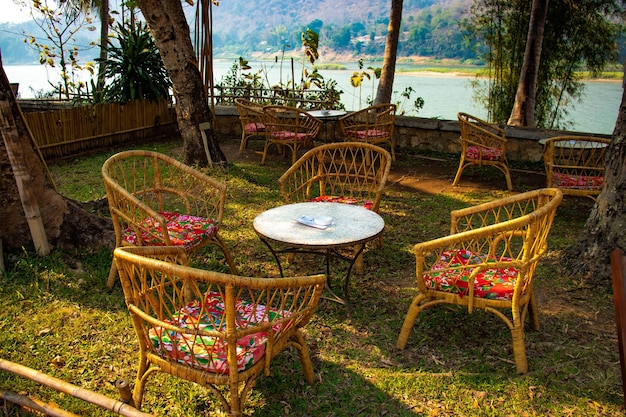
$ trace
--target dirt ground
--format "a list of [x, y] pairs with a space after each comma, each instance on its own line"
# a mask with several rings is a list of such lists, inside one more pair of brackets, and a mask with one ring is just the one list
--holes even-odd
[[[465, 169], [458, 185], [453, 188], [452, 183], [458, 167], [458, 160], [452, 159], [443, 159], [407, 153], [400, 149], [396, 149], [397, 160], [392, 164], [387, 186], [399, 186], [430, 194], [437, 194], [442, 192], [453, 193], [465, 193], [475, 191], [506, 190], [506, 183], [504, 175], [494, 168], [477, 168], [469, 167]], [[243, 154], [239, 155], [239, 142], [235, 139], [229, 139], [219, 144], [229, 162], [260, 161], [263, 145], [259, 142], [251, 142]], [[545, 174], [541, 172], [535, 172], [511, 169], [511, 175], [515, 191], [524, 191], [545, 186]], [[289, 160], [276, 152], [275, 147], [270, 147], [266, 164], [277, 163], [287, 164]]]

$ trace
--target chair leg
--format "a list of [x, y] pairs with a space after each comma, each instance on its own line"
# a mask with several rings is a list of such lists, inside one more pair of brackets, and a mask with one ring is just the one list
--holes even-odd
[[305, 340], [301, 332], [299, 331], [295, 333], [294, 337], [297, 341], [293, 345], [297, 350], [299, 355], [301, 364], [304, 372], [305, 377], [308, 383], [311, 384], [314, 382], [315, 378], [313, 367]]
[[271, 143], [266, 140], [262, 157], [260, 165], [261, 164], [262, 166], [265, 162], [265, 161], [267, 154], [268, 149]]
[[409, 308], [396, 343], [397, 348], [402, 350], [405, 348], [407, 341], [416, 319], [421, 310], [420, 304], [426, 297], [420, 293], [419, 295], [415, 297], [411, 304]]
[[528, 369], [527, 360], [524, 341], [524, 334], [523, 323], [521, 323], [517, 326], [514, 326], [511, 330], [513, 349], [514, 358], [518, 375], [527, 373]]
[[107, 279], [106, 286], [107, 289], [111, 289], [114, 287], [116, 280], [118, 276], [117, 267], [115, 261], [116, 260], [113, 260], [111, 266], [109, 274]]
[[214, 238], [214, 244], [220, 248], [224, 255], [227, 263], [233, 275], [238, 275], [238, 271], [234, 262], [234, 260], [230, 251], [223, 240], [220, 236], [216, 235]]
[[460, 161], [459, 167], [458, 169], [452, 185], [455, 186], [456, 186], [459, 181], [461, 177], [461, 175], [464, 169], [464, 158], [462, 157]]
[[241, 155], [247, 146], [248, 137], [245, 133], [245, 130], [242, 136], [239, 150], [239, 154]]
[[512, 182], [510, 174], [508, 167], [506, 167], [505, 170], [505, 174], [507, 185], [508, 192], [513, 190]]

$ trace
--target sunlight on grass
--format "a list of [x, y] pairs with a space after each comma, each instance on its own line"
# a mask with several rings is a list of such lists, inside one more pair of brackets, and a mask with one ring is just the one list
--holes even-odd
[[[526, 330], [526, 342], [530, 372], [525, 376], [516, 376], [509, 330], [496, 316], [480, 311], [470, 314], [458, 308], [436, 307], [423, 313], [416, 322], [405, 350], [400, 351], [394, 346], [407, 309], [416, 292], [413, 244], [449, 234], [450, 211], [502, 197], [509, 193], [496, 188], [486, 191], [426, 193], [398, 182], [390, 185], [381, 203], [380, 213], [387, 223], [381, 249], [372, 241], [364, 255], [365, 272], [350, 276], [351, 309], [324, 299], [305, 331], [318, 382], [306, 385], [296, 352], [288, 348], [272, 364], [270, 377], [260, 378], [248, 397], [245, 416], [266, 416], [618, 416], [623, 401], [610, 288], [587, 288], [574, 271], [563, 271], [560, 264], [563, 251], [578, 237], [593, 204], [589, 199], [566, 198], [558, 210], [549, 241], [550, 249], [537, 268], [535, 284], [542, 328], [537, 332]], [[57, 249], [43, 259], [26, 250], [7, 254], [7, 271], [0, 284], [3, 309], [0, 313], [0, 346], [1, 356], [103, 394], [118, 397], [112, 382], [121, 377], [133, 383], [138, 359], [136, 340], [119, 283], [110, 293], [104, 287], [112, 256], [108, 249], [67, 252]], [[226, 208], [221, 232], [243, 275], [279, 276], [272, 256], [253, 231], [252, 222], [263, 210], [283, 204], [276, 181], [287, 168], [287, 160], [262, 166], [254, 162], [231, 162], [228, 171], [206, 171], [228, 185]], [[166, 375], [154, 375], [148, 384], [143, 410], [166, 416], [221, 416], [219, 401], [207, 390]], [[106, 158], [121, 149], [70, 158], [49, 164], [60, 193], [84, 201], [102, 198], [104, 191], [99, 169]], [[31, 392], [85, 415], [102, 417], [105, 413], [10, 376], [0, 384], [4, 388]], [[324, 267], [318, 257], [301, 256], [285, 267], [288, 274], [318, 273]], [[209, 246], [194, 262], [199, 267], [228, 271], [220, 252]], [[399, 152], [399, 159], [393, 167], [408, 172], [419, 162], [417, 154]], [[136, 146], [172, 154], [180, 151], [180, 143], [161, 142]], [[459, 160], [454, 156], [438, 155], [450, 168], [453, 176]], [[488, 181], [503, 181], [500, 172], [485, 171]], [[331, 265], [335, 284], [345, 265]], [[519, 186], [524, 187], [524, 176], [518, 176]]]

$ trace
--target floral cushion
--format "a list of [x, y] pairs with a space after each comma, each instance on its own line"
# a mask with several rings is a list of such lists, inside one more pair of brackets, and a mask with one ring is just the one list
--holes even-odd
[[552, 182], [554, 186], [562, 188], [583, 189], [587, 189], [591, 190], [596, 189], [601, 189], [603, 182], [603, 176], [594, 176], [574, 175], [570, 175], [559, 173], [554, 173]]
[[489, 148], [474, 146], [469, 146], [466, 150], [466, 157], [471, 160], [485, 160], [496, 161], [501, 159], [503, 153], [503, 149], [497, 148]]
[[[218, 224], [217, 220], [173, 212], [161, 212], [160, 214], [165, 217], [170, 240], [173, 245], [189, 248], [214, 235], [218, 229]], [[149, 246], [161, 246], [165, 244], [163, 240], [144, 232], [142, 236], [143, 244]], [[129, 226], [124, 232], [123, 239], [130, 244], [137, 245], [137, 236], [134, 230]], [[148, 217], [141, 222], [141, 226], [148, 229], [155, 228], [160, 234], [161, 230], [160, 225], [152, 218]]]
[[362, 140], [367, 139], [371, 139], [382, 138], [388, 136], [388, 132], [381, 130], [371, 129], [366, 130], [352, 130], [346, 131], [346, 135], [350, 137], [354, 137]]
[[305, 140], [310, 136], [306, 133], [300, 132], [296, 134], [296, 132], [288, 131], [277, 131], [272, 133], [272, 137], [276, 140], [288, 140], [303, 141]]
[[[220, 337], [195, 335], [190, 333], [185, 334], [173, 331], [167, 330], [160, 326], [154, 326], [149, 331], [149, 337], [159, 355], [167, 359], [186, 365], [206, 371], [225, 374], [229, 374], [228, 359], [228, 350], [226, 341]], [[208, 292], [203, 301], [203, 305], [197, 300], [185, 306], [170, 319], [165, 321], [180, 328], [194, 332], [198, 330], [224, 332], [226, 327], [225, 316], [225, 307], [221, 294], [214, 292]], [[290, 316], [291, 312], [272, 309], [267, 314], [265, 305], [254, 304], [241, 300], [237, 300], [235, 321], [238, 328], [246, 328], [253, 327], [260, 323], [266, 323], [270, 321]], [[267, 332], [263, 331], [249, 334], [237, 340], [237, 370], [242, 371], [248, 369], [264, 357], [267, 341]], [[272, 327], [277, 332], [282, 327], [288, 328], [290, 321]]]
[[312, 202], [333, 202], [349, 204], [359, 205], [369, 210], [371, 209], [374, 203], [369, 200], [361, 200], [354, 198], [350, 197], [338, 196], [329, 196], [326, 195], [322, 196], [316, 197], [310, 200]]
[[254, 122], [246, 124], [244, 128], [246, 132], [250, 133], [263, 132], [265, 128], [264, 124], [260, 123], [255, 123]]
[[[462, 297], [468, 294], [468, 279], [474, 268], [462, 268], [462, 266], [477, 265], [486, 262], [496, 262], [494, 258], [488, 258], [484, 255], [461, 249], [444, 251], [439, 259], [432, 267], [430, 272], [423, 275], [426, 287], [438, 291], [452, 292]], [[511, 301], [518, 273], [517, 268], [511, 268], [488, 269], [481, 272], [476, 276], [474, 287], [474, 297], [481, 298], [504, 300]], [[511, 261], [511, 258], [503, 257], [499, 261]], [[445, 268], [452, 268], [445, 271], [440, 271]]]

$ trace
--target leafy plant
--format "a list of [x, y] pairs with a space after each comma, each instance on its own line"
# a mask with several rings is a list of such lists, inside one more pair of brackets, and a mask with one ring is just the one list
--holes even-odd
[[128, 28], [119, 24], [116, 28], [118, 45], [109, 46], [105, 72], [107, 79], [107, 83], [105, 87], [104, 96], [106, 101], [126, 102], [139, 99], [157, 100], [161, 98], [169, 97], [170, 81], [154, 41], [145, 24], [141, 22], [136, 22]]

